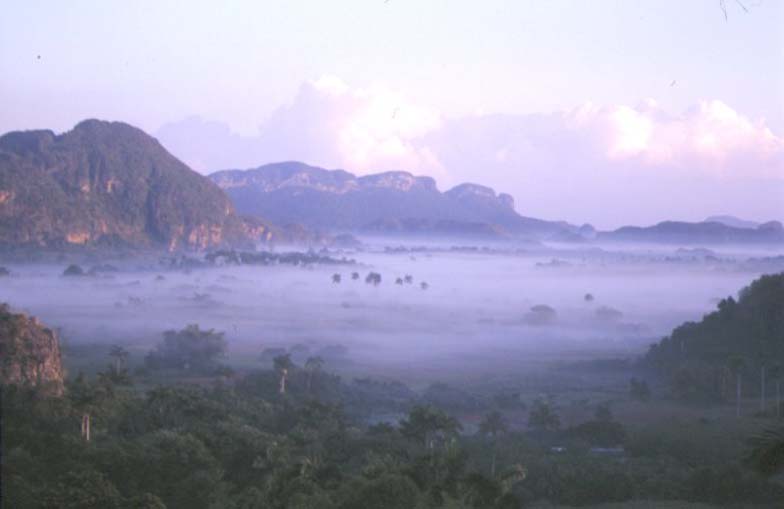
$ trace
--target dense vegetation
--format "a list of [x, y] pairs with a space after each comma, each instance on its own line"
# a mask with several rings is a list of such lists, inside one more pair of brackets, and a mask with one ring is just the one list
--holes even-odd
[[[513, 394], [473, 403], [485, 413], [476, 430], [468, 431], [456, 417], [462, 403], [443, 397], [458, 390], [440, 385], [421, 398], [401, 384], [358, 380], [348, 384], [323, 369], [321, 362], [311, 361], [300, 367], [287, 356], [276, 356], [271, 368], [238, 376], [226, 371], [194, 381], [184, 367], [180, 378], [189, 384], [154, 385], [156, 371], [147, 367], [131, 380], [124, 365], [124, 351], [112, 349], [112, 365], [91, 379], [80, 375], [69, 381], [65, 398], [49, 398], [23, 388], [8, 386], [3, 391], [3, 507], [23, 508], [427, 508], [517, 508], [548, 500], [554, 503], [580, 505], [636, 499], [701, 501], [766, 506], [784, 497], [784, 487], [759, 476], [744, 465], [745, 445], [707, 422], [672, 426], [627, 426], [616, 420], [608, 406], [598, 406], [593, 419], [564, 427], [553, 402], [541, 399], [528, 404], [528, 429], [512, 429], [508, 419], [525, 406]], [[407, 409], [399, 426], [368, 423], [367, 415], [374, 409]], [[426, 398], [444, 398], [445, 409], [427, 403]], [[211, 332], [191, 329], [184, 334], [199, 338]], [[93, 429], [85, 435], [84, 417], [88, 414]]]
[[[79, 352], [81, 366], [107, 366], [69, 378], [62, 397], [17, 383], [3, 386], [2, 454], [3, 508], [337, 508], [519, 508], [545, 504], [582, 505], [638, 500], [703, 502], [742, 507], [771, 507], [783, 500], [784, 434], [770, 424], [778, 422], [773, 407], [754, 416], [735, 416], [735, 400], [723, 401], [721, 378], [699, 378], [746, 358], [748, 368], [737, 379], [764, 368], [768, 380], [776, 380], [773, 361], [781, 356], [784, 275], [764, 276], [696, 324], [684, 324], [650, 350], [641, 369], [625, 360], [602, 360], [569, 366], [569, 373], [553, 370], [544, 384], [556, 388], [547, 393], [492, 382], [459, 387], [438, 382], [416, 391], [401, 382], [363, 378], [346, 381], [331, 372], [329, 351], [314, 356], [299, 346], [265, 349], [259, 357], [263, 369], [235, 369], [224, 364], [228, 345], [220, 332], [194, 326], [164, 332], [160, 343], [133, 363], [124, 347]], [[580, 375], [610, 386], [613, 395], [588, 398], [578, 419], [559, 403], [557, 380]], [[669, 393], [647, 369], [652, 366], [665, 376]], [[682, 385], [686, 372], [692, 385]]]
[[[651, 347], [646, 357], [647, 363], [669, 378], [674, 395], [684, 400], [703, 401], [722, 401], [750, 395], [760, 397], [761, 411], [780, 411], [780, 397], [784, 358], [784, 274], [762, 276], [740, 292], [737, 300], [730, 296], [720, 301], [716, 311], [709, 313], [699, 322], [688, 322], [676, 328], [670, 335]], [[766, 400], [772, 392], [776, 399], [771, 410]]]
[[227, 196], [208, 179], [196, 173], [172, 156], [154, 139], [142, 131], [124, 123], [86, 120], [67, 133], [56, 135], [50, 131], [11, 132], [0, 137], [0, 247], [26, 245], [56, 247], [68, 245], [126, 246], [176, 248], [201, 248], [246, 240], [243, 225]]

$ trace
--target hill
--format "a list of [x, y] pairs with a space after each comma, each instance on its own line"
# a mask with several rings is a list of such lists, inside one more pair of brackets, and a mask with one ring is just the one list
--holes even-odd
[[228, 193], [240, 213], [264, 217], [277, 224], [298, 223], [314, 228], [329, 230], [368, 230], [378, 233], [386, 231], [397, 233], [407, 232], [410, 224], [413, 234], [425, 230], [430, 233], [485, 232], [495, 235], [499, 230], [515, 235], [546, 236], [577, 229], [566, 223], [540, 220], [521, 216], [515, 211], [513, 198], [507, 194], [498, 194], [491, 188], [474, 184], [461, 184], [445, 192], [440, 192], [432, 178], [412, 175], [406, 172], [390, 172], [360, 176], [341, 170], [327, 170], [295, 161], [264, 165], [256, 169], [219, 171], [210, 175], [211, 179]]
[[753, 229], [758, 227], [761, 223], [758, 222], [745, 220], [731, 215], [716, 215], [708, 217], [703, 222], [715, 222], [738, 228], [749, 228]]
[[170, 154], [153, 138], [136, 128], [124, 123], [86, 120], [60, 136], [48, 130], [13, 132], [0, 136], [0, 246], [61, 247], [71, 245], [151, 247], [169, 249], [199, 249], [246, 240], [250, 234], [259, 232], [257, 226], [248, 229], [235, 213], [233, 205], [223, 191], [208, 179], [193, 171]]
[[667, 243], [684, 245], [715, 244], [775, 244], [784, 243], [784, 229], [779, 222], [773, 221], [759, 225], [755, 228], [745, 228], [732, 226], [719, 222], [700, 222], [694, 223], [675, 221], [665, 221], [649, 227], [625, 226], [610, 232], [601, 232], [596, 236], [599, 240], [619, 242]]
[[[751, 380], [764, 378], [767, 370], [784, 363], [784, 273], [762, 276], [740, 291], [737, 299], [729, 297], [720, 301], [716, 310], [706, 315], [698, 322], [687, 322], [674, 329], [670, 335], [651, 347], [645, 358], [646, 363], [669, 377], [677, 394], [685, 398], [725, 399], [733, 388], [730, 379], [734, 370], [740, 378], [747, 377]], [[749, 384], [749, 391], [756, 391], [759, 384]]]

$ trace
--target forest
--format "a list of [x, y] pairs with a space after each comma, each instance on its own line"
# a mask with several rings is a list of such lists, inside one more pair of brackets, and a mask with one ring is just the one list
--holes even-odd
[[[779, 386], [784, 317], [784, 274], [759, 277], [735, 298], [725, 299], [698, 323], [685, 323], [635, 361], [610, 360], [573, 364], [566, 369], [613, 386], [615, 398], [585, 402], [581, 420], [570, 418], [551, 393], [522, 392], [491, 384], [472, 387], [434, 383], [417, 392], [401, 381], [364, 378], [344, 379], [331, 371], [328, 360], [293, 349], [260, 353], [267, 364], [252, 370], [235, 369], [223, 361], [228, 345], [221, 332], [193, 325], [162, 333], [159, 343], [142, 358], [134, 359], [121, 345], [99, 349], [65, 345], [63, 358], [78, 357], [84, 370], [67, 376], [63, 396], [15, 385], [3, 386], [3, 507], [24, 508], [475, 508], [562, 507], [621, 502], [649, 501], [715, 504], [732, 507], [772, 507], [784, 499], [781, 406]], [[381, 412], [400, 419], [374, 419]], [[11, 323], [6, 307], [3, 323]]]

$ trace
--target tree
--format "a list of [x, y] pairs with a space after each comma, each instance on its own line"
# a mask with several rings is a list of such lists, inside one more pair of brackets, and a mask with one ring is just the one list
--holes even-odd
[[601, 422], [610, 422], [613, 420], [613, 416], [612, 411], [609, 404], [601, 404], [597, 406], [595, 413], [595, 420]]
[[756, 471], [764, 475], [771, 476], [784, 471], [784, 427], [776, 429], [769, 429], [750, 439], [749, 443], [752, 447], [748, 460]]
[[360, 276], [358, 272], [352, 272], [351, 277], [352, 280], [358, 280]]
[[170, 430], [158, 430], [139, 439], [128, 458], [128, 469], [135, 472], [136, 480], [145, 492], [153, 493], [161, 498], [166, 507], [175, 508], [189, 508], [212, 507], [211, 501], [219, 492], [219, 487], [224, 473], [220, 463], [201, 439], [190, 433]]
[[286, 383], [288, 378], [289, 370], [294, 366], [289, 354], [286, 354], [275, 357], [273, 361], [274, 368], [280, 375], [279, 393], [285, 395], [286, 391]]
[[493, 450], [491, 464], [491, 476], [495, 478], [497, 449], [497, 439], [498, 435], [507, 432], [508, 428], [504, 418], [498, 411], [494, 411], [485, 416], [479, 427], [480, 433], [491, 436], [493, 443]]
[[381, 279], [382, 279], [380, 274], [376, 272], [371, 272], [366, 276], [365, 281], [367, 284], [374, 284], [372, 285], [377, 286], [381, 283]]
[[63, 276], [73, 277], [84, 276], [85, 274], [84, 270], [80, 266], [75, 264], [71, 264], [63, 271]]
[[341, 274], [337, 273], [336, 273], [332, 275], [332, 282], [333, 284], [337, 284], [341, 283], [342, 278]]
[[80, 373], [69, 388], [70, 398], [72, 400], [74, 408], [81, 414], [81, 421], [80, 430], [82, 439], [86, 442], [91, 441], [91, 433], [92, 417], [95, 412], [99, 410], [106, 398], [111, 396], [112, 389], [111, 385], [90, 383], [86, 378], [83, 373]]
[[313, 391], [312, 390], [312, 381], [314, 377], [321, 369], [323, 367], [324, 361], [320, 356], [314, 356], [308, 358], [305, 363], [305, 369], [308, 375], [307, 387], [309, 392]]
[[760, 356], [759, 362], [760, 370], [760, 381], [761, 385], [760, 390], [761, 390], [760, 403], [760, 412], [764, 413], [766, 409], [766, 380], [767, 356]]
[[345, 487], [343, 491], [343, 499], [339, 507], [346, 509], [409, 509], [420, 506], [418, 502], [419, 498], [419, 490], [416, 485], [409, 477], [398, 474], [387, 473], [374, 480], [357, 480]]
[[59, 478], [58, 482], [43, 494], [40, 507], [49, 507], [61, 509], [107, 509], [118, 508], [123, 505], [123, 499], [116, 487], [101, 474], [93, 470], [68, 472]]
[[736, 378], [736, 417], [740, 417], [740, 404], [742, 389], [742, 373], [746, 364], [744, 358], [739, 356], [731, 356], [728, 360], [728, 366], [730, 370]]
[[775, 362], [770, 366], [769, 373], [769, 378], [775, 383], [776, 391], [776, 397], [775, 414], [777, 418], [781, 418], [781, 381], [784, 376], [784, 367], [781, 363]]
[[542, 431], [550, 431], [560, 429], [560, 419], [550, 404], [538, 398], [533, 404], [529, 412], [528, 422], [528, 426], [535, 430]]
[[630, 381], [630, 395], [632, 399], [643, 402], [646, 402], [650, 399], [651, 395], [650, 389], [646, 381], [637, 379], [633, 377]]
[[113, 358], [114, 373], [119, 375], [129, 354], [125, 349], [117, 345], [115, 345], [110, 348], [109, 356]]
[[227, 348], [227, 343], [222, 332], [217, 332], [213, 329], [203, 330], [196, 324], [192, 324], [179, 331], [169, 330], [163, 333], [164, 339], [147, 356], [145, 360], [148, 366], [154, 369], [159, 368], [170, 368], [205, 371], [213, 370], [217, 365], [218, 359], [224, 355]]
[[431, 406], [415, 406], [409, 413], [408, 418], [400, 423], [401, 434], [405, 437], [422, 443], [426, 449], [433, 449], [434, 443], [436, 439], [444, 439], [457, 433], [462, 427], [458, 421], [441, 410]]

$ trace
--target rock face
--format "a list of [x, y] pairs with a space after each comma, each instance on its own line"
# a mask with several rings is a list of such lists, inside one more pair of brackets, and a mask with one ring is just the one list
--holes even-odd
[[64, 372], [62, 367], [59, 340], [53, 331], [45, 327], [33, 317], [10, 312], [7, 304], [0, 304], [0, 384], [5, 385], [16, 385], [35, 388], [49, 395], [62, 395], [64, 388]]
[[277, 224], [298, 223], [309, 227], [330, 230], [372, 230], [378, 233], [388, 223], [396, 234], [413, 224], [420, 231], [425, 224], [430, 231], [439, 225], [450, 225], [452, 233], [462, 230], [482, 230], [490, 232], [499, 229], [515, 234], [549, 234], [573, 227], [567, 224], [522, 217], [515, 211], [513, 198], [506, 194], [498, 194], [491, 188], [474, 184], [463, 184], [443, 193], [438, 190], [433, 178], [416, 176], [406, 172], [388, 172], [358, 177], [343, 170], [327, 170], [297, 162], [285, 162], [272, 164], [249, 170], [228, 170], [211, 174], [210, 178], [228, 193], [240, 213], [263, 217]]
[[87, 120], [80, 123], [72, 130], [59, 136], [50, 131], [11, 132], [0, 137], [0, 245], [55, 247], [66, 245], [133, 246], [169, 249], [199, 249], [241, 241], [246, 237], [242, 223], [225, 193], [208, 179], [196, 173], [167, 152], [157, 141], [140, 130], [124, 123]]

